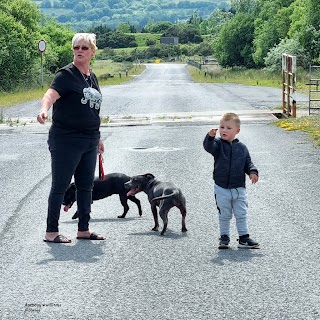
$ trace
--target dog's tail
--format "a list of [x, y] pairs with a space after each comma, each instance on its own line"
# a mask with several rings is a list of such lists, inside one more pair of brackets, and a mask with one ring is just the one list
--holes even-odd
[[172, 197], [178, 194], [179, 192], [176, 190], [174, 191], [170, 194], [164, 195], [157, 197], [153, 198], [152, 201], [160, 200]]

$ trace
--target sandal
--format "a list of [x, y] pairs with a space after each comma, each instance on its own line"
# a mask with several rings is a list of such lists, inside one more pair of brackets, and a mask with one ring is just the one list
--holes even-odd
[[77, 239], [88, 240], [105, 240], [105, 237], [100, 234], [98, 234], [94, 232], [92, 232], [89, 237], [77, 237]]
[[56, 236], [53, 240], [43, 239], [44, 242], [55, 243], [71, 243], [71, 239], [68, 238], [62, 235], [57, 235], [59, 236]]

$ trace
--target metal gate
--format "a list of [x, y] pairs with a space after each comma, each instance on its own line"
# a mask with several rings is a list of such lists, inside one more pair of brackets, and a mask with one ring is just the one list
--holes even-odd
[[296, 56], [292, 56], [287, 54], [283, 54], [282, 57], [282, 114], [289, 116], [296, 117], [296, 101], [295, 97], [296, 91]]
[[307, 84], [309, 87], [309, 115], [317, 113], [319, 113], [320, 107], [320, 66], [310, 65], [309, 68], [309, 83]]

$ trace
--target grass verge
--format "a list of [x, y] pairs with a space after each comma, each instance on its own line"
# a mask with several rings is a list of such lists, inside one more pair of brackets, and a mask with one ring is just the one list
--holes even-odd
[[5, 107], [25, 102], [40, 99], [38, 98], [42, 97], [46, 89], [38, 88], [39, 89], [18, 90], [14, 92], [7, 93], [5, 92], [1, 92], [1, 98], [0, 107]]
[[[187, 68], [190, 74], [195, 82], [208, 83], [236, 83], [253, 86], [262, 86], [280, 88], [282, 87], [282, 77], [281, 72], [272, 72], [267, 70], [261, 69], [228, 68], [222, 68], [216, 65], [203, 65], [201, 70], [198, 69], [192, 66], [188, 65]], [[299, 70], [297, 73], [297, 78], [296, 91], [298, 92], [307, 94], [309, 89], [305, 84], [309, 82], [308, 75], [307, 71], [303, 70]]]
[[275, 122], [273, 123], [277, 126], [284, 129], [284, 130], [289, 131], [300, 130], [298, 131], [306, 132], [311, 140], [313, 141], [316, 146], [320, 146], [320, 116], [310, 116], [306, 117], [307, 116], [303, 117], [286, 119], [282, 119]]

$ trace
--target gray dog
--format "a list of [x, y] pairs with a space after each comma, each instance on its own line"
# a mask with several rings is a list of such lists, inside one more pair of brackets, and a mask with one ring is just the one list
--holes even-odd
[[167, 228], [168, 222], [168, 213], [171, 208], [175, 206], [180, 210], [182, 217], [182, 232], [186, 232], [187, 230], [185, 222], [186, 214], [186, 201], [180, 189], [176, 187], [173, 183], [169, 182], [162, 182], [156, 179], [151, 173], [148, 173], [143, 175], [139, 175], [131, 177], [129, 181], [125, 183], [125, 187], [130, 190], [127, 194], [128, 197], [133, 196], [139, 192], [144, 191], [148, 195], [148, 199], [150, 204], [154, 219], [155, 227], [151, 230], [157, 231], [159, 227], [158, 217], [157, 212], [157, 205], [159, 208], [159, 214], [164, 223], [161, 233], [163, 236]]

